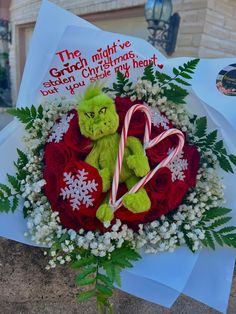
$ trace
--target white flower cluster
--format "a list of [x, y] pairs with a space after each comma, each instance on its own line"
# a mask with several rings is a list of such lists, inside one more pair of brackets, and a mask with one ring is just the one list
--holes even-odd
[[183, 228], [188, 231], [186, 234], [189, 239], [193, 242], [193, 250], [196, 251], [201, 247], [201, 242], [205, 237], [204, 230], [199, 225], [203, 215], [206, 211], [213, 207], [221, 206], [224, 200], [223, 185], [222, 185], [215, 169], [209, 168], [205, 165], [199, 169], [197, 180], [197, 184], [195, 189], [189, 193], [184, 204], [180, 205], [176, 212], [173, 216], [171, 221], [165, 216], [161, 216], [161, 220], [139, 225], [139, 234], [135, 235], [137, 246], [139, 248], [144, 247], [145, 251], [149, 253], [153, 253], [165, 251], [173, 251], [180, 245], [184, 244], [186, 240], [184, 237]]
[[165, 104], [167, 100], [166, 96], [163, 96], [164, 91], [160, 86], [158, 82], [152, 85], [150, 81], [139, 78], [134, 86], [134, 90], [136, 95], [131, 96], [131, 101], [145, 99], [148, 104], [153, 107], [155, 107], [159, 105]]
[[[64, 230], [64, 235], [66, 231], [68, 236], [65, 240], [61, 242], [60, 247], [56, 251], [53, 247], [50, 251], [50, 260], [47, 269], [56, 267], [56, 264], [64, 264], [71, 261], [71, 256], [75, 251], [80, 249], [85, 250], [89, 250], [95, 256], [100, 257], [109, 256], [117, 248], [121, 247], [125, 241], [131, 242], [134, 247], [134, 234], [133, 230], [129, 229], [124, 223], [123, 226], [120, 220], [116, 220], [116, 223], [112, 225], [110, 230], [102, 234], [99, 232], [95, 232], [89, 231], [87, 232], [82, 229], [81, 228], [77, 234], [74, 230]], [[76, 256], [77, 261], [81, 259], [81, 256], [79, 253]], [[62, 233], [60, 232], [56, 237], [60, 238]]]

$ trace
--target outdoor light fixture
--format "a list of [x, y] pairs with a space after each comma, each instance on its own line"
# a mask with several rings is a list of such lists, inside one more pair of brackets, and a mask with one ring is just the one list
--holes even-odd
[[165, 50], [168, 55], [170, 55], [174, 52], [176, 44], [177, 37], [180, 21], [180, 17], [178, 13], [174, 13], [172, 16], [172, 10], [173, 8], [171, 0], [147, 0], [145, 7], [145, 17], [147, 21], [148, 25], [148, 29], [152, 35], [148, 37], [148, 41], [153, 45], [161, 46]]
[[11, 42], [11, 31], [9, 29], [9, 22], [7, 20], [1, 19], [0, 20], [0, 39], [4, 40], [5, 41]]

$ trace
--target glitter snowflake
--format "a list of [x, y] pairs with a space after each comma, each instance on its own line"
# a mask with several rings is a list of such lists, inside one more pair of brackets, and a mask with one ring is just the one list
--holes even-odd
[[92, 181], [87, 179], [88, 172], [86, 172], [83, 168], [82, 170], [78, 170], [78, 172], [75, 176], [70, 173], [64, 173], [64, 182], [65, 180], [67, 186], [65, 188], [61, 188], [61, 192], [60, 194], [63, 198], [63, 200], [68, 199], [70, 199], [71, 206], [73, 210], [77, 209], [78, 210], [80, 209], [80, 205], [83, 204], [87, 206], [85, 207], [93, 206], [93, 203], [94, 199], [93, 199], [91, 194], [93, 191], [97, 191], [97, 189], [98, 183], [93, 179]]
[[[188, 169], [188, 163], [187, 159], [183, 159], [183, 151], [181, 151], [175, 158], [172, 162], [167, 165], [167, 166], [170, 170], [172, 174], [172, 182], [176, 181], [177, 179], [182, 181], [186, 178], [185, 177], [184, 171]], [[174, 148], [170, 148], [167, 154], [169, 155], [172, 153], [173, 149]]]
[[65, 115], [60, 119], [60, 121], [55, 123], [52, 129], [52, 133], [51, 134], [47, 140], [47, 142], [53, 142], [58, 143], [62, 140], [64, 135], [68, 130], [70, 125], [70, 121], [73, 119], [74, 115], [75, 114], [70, 114], [69, 116]]
[[152, 122], [154, 126], [159, 127], [163, 127], [164, 130], [168, 130], [169, 128], [169, 122], [168, 118], [163, 115], [157, 110], [153, 110], [152, 113]]

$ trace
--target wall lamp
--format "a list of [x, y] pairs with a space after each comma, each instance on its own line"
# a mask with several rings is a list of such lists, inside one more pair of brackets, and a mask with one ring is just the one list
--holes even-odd
[[0, 20], [0, 39], [8, 42], [11, 43], [11, 32], [9, 28], [9, 22], [7, 20], [1, 19]]
[[178, 13], [175, 13], [172, 15], [173, 6], [171, 0], [147, 0], [145, 7], [145, 17], [148, 24], [148, 29], [151, 35], [148, 37], [148, 41], [154, 46], [160, 46], [166, 51], [167, 55], [171, 55], [175, 50], [178, 32], [180, 21], [180, 17]]

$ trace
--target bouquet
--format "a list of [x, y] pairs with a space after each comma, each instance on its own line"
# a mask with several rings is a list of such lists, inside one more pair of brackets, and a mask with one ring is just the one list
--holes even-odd
[[89, 286], [86, 290], [78, 295], [79, 302], [96, 296], [98, 309], [100, 312], [106, 307], [111, 308], [109, 301], [114, 285], [120, 285], [120, 273], [124, 268], [131, 267], [133, 262], [141, 258], [138, 250], [142, 249], [148, 253], [171, 252], [185, 243], [193, 253], [204, 246], [215, 249], [216, 245], [236, 247], [235, 227], [227, 224], [231, 219], [229, 209], [224, 207], [224, 198], [223, 185], [217, 173], [219, 167], [228, 172], [233, 172], [232, 165], [236, 165], [236, 156], [227, 153], [222, 140], [217, 140], [217, 130], [207, 133], [207, 117], [198, 117], [187, 112], [184, 103], [188, 93], [182, 86], [190, 85], [189, 81], [199, 60], [193, 60], [173, 69], [172, 77], [155, 69], [152, 64], [146, 67], [142, 76], [134, 84], [119, 71], [111, 89], [97, 84], [90, 85], [79, 100], [74, 103], [63, 100], [41, 104], [37, 109], [33, 106], [8, 110], [24, 124], [27, 131], [25, 138], [26, 152], [18, 150], [18, 159], [15, 164], [17, 172], [14, 176], [7, 174], [9, 185], [0, 184], [0, 211], [15, 211], [20, 198], [24, 199], [23, 215], [27, 220], [28, 231], [26, 235], [38, 244], [50, 248], [45, 253], [49, 259], [48, 269], [53, 268], [58, 264], [67, 264], [79, 271], [75, 282], [80, 286]]
[[[75, 50], [74, 39], [78, 37], [77, 29], [73, 27], [66, 31], [56, 51], [57, 58], [49, 69], [50, 76], [46, 77], [40, 87], [27, 89], [27, 80], [23, 80], [23, 91], [19, 98], [20, 105], [8, 111], [24, 125], [23, 143], [17, 150], [18, 157], [14, 163], [16, 172], [7, 174], [8, 183], [0, 183], [0, 212], [9, 214], [20, 209], [27, 223], [27, 231], [24, 236], [36, 245], [45, 247], [45, 254], [48, 261], [47, 271], [59, 265], [71, 266], [76, 272], [76, 283], [83, 289], [76, 298], [79, 302], [96, 297], [98, 311], [112, 310], [110, 299], [114, 287], [123, 287], [124, 270], [135, 266], [148, 255], [155, 257], [172, 252], [174, 261], [181, 247], [188, 247], [195, 257], [204, 246], [214, 250], [220, 246], [236, 247], [236, 229], [231, 221], [233, 214], [225, 204], [224, 186], [219, 169], [232, 174], [236, 163], [236, 156], [230, 153], [216, 130], [210, 130], [206, 116], [193, 114], [188, 96], [192, 77], [199, 63], [199, 59], [190, 59], [173, 67], [171, 71], [165, 71], [164, 59], [157, 61], [156, 55], [139, 62], [137, 51], [140, 47], [134, 39], [126, 40], [120, 35], [110, 46], [111, 34], [105, 47], [93, 51], [88, 38], [88, 49]], [[62, 17], [65, 13], [48, 5], [47, 10], [57, 11], [58, 26], [62, 24]], [[36, 88], [40, 96], [34, 105], [30, 106]], [[27, 70], [40, 74], [32, 62]], [[35, 39], [38, 47], [40, 41], [36, 31]], [[91, 32], [91, 38], [96, 38], [97, 32]], [[111, 50], [114, 55], [105, 55]], [[71, 33], [73, 41], [68, 43]], [[35, 58], [36, 50], [30, 54]], [[66, 57], [69, 64], [64, 65]], [[104, 78], [111, 82], [104, 82]]]

